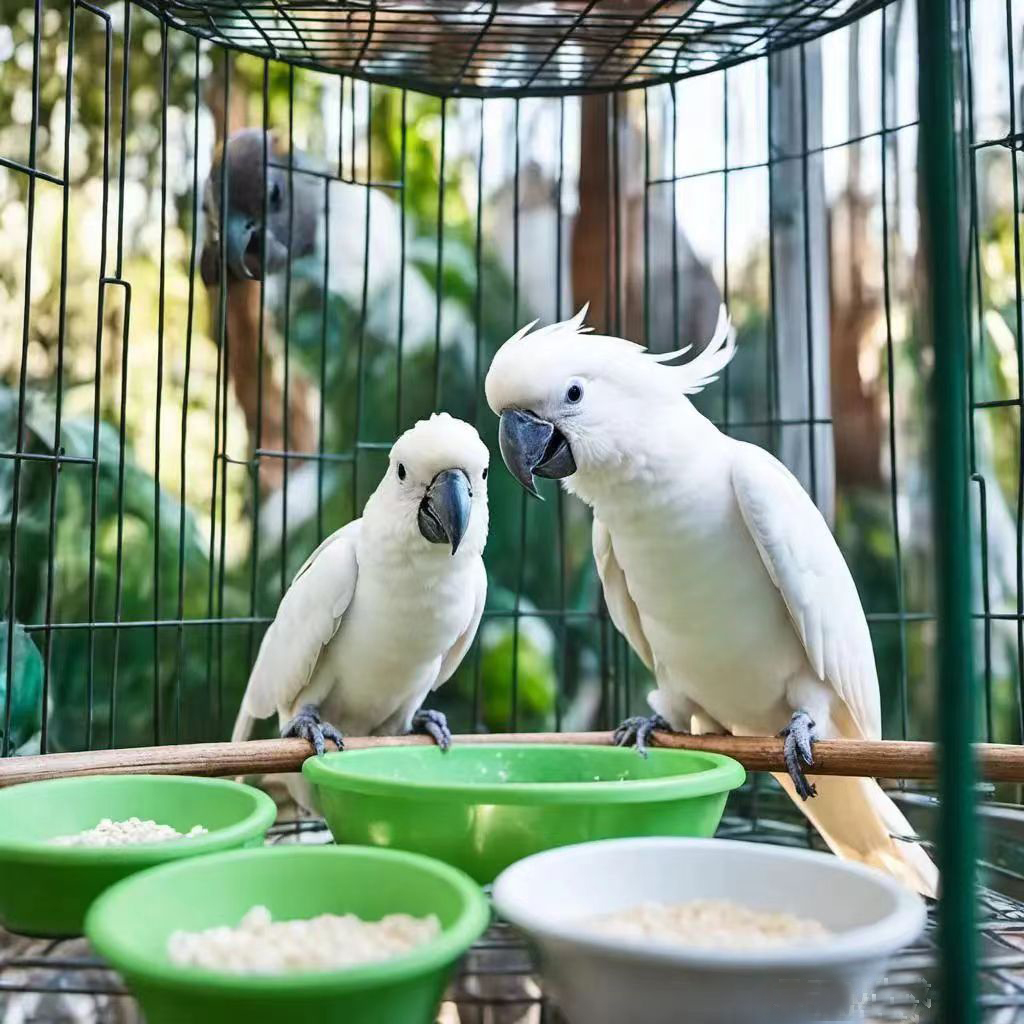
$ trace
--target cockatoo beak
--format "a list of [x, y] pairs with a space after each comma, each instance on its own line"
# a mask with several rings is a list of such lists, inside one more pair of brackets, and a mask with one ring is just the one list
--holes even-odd
[[418, 526], [423, 538], [432, 543], [450, 543], [452, 556], [456, 552], [468, 526], [472, 509], [472, 490], [468, 476], [463, 469], [445, 469], [436, 475], [427, 489], [418, 511]]
[[226, 217], [225, 232], [226, 262], [229, 273], [238, 280], [257, 279], [261, 276], [259, 268], [260, 254], [258, 224], [244, 214], [230, 209]]
[[569, 443], [554, 424], [540, 418], [530, 412], [517, 409], [507, 409], [500, 415], [499, 446], [503, 459], [511, 473], [532, 496], [540, 497], [534, 483], [534, 476], [560, 480], [575, 473], [577, 468]]

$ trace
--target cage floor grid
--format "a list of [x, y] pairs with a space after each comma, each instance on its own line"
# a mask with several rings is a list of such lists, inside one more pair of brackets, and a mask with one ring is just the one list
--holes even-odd
[[[115, 972], [94, 955], [84, 939], [44, 940], [22, 938], [0, 930], [0, 1024], [142, 1024], [143, 1019], [136, 1003]], [[441, 1007], [437, 1024], [565, 1024], [543, 991], [531, 951], [512, 928], [499, 922], [469, 951]], [[1024, 904], [987, 889], [979, 894], [980, 961], [982, 977], [982, 1020], [987, 1024], [1024, 1024]], [[930, 915], [928, 930], [920, 942], [901, 951], [865, 1011], [865, 1024], [925, 1024], [933, 1018], [936, 944], [934, 915]], [[330, 843], [331, 837], [321, 819], [302, 819], [273, 826], [267, 843]], [[757, 826], [727, 819], [721, 833], [731, 838], [777, 840], [763, 822]]]

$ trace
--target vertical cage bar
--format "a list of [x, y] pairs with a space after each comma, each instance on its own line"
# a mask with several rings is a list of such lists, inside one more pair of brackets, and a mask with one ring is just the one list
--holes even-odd
[[[283, 306], [283, 364], [282, 419], [282, 481], [281, 485], [282, 513], [280, 543], [280, 588], [282, 597], [287, 589], [288, 577], [287, 557], [289, 532], [289, 491], [292, 445], [291, 422], [291, 316], [293, 281], [292, 260], [287, 260], [285, 267]], [[295, 129], [294, 118], [295, 96], [295, 67], [289, 64], [287, 97], [288, 101], [288, 150], [287, 155], [288, 201], [287, 217], [289, 238], [294, 238], [295, 206]], [[264, 187], [264, 216], [266, 216], [269, 188]], [[264, 170], [264, 181], [269, 183], [269, 170]]]
[[888, 83], [887, 38], [888, 32], [887, 11], [883, 7], [880, 36], [881, 83], [880, 87], [881, 129], [879, 140], [881, 159], [881, 198], [883, 297], [887, 361], [888, 437], [890, 465], [890, 512], [892, 520], [899, 646], [899, 666], [900, 734], [903, 739], [909, 738], [909, 703], [907, 677], [907, 647], [902, 546], [899, 506], [895, 372], [895, 350], [892, 327], [892, 289], [891, 285], [888, 165], [889, 161], [888, 110], [889, 102]]
[[[366, 363], [366, 323], [368, 315], [370, 262], [372, 178], [372, 145], [367, 137], [364, 194], [364, 210], [362, 270], [362, 281], [357, 340], [358, 351], [356, 381], [356, 415], [352, 464], [352, 519], [357, 517], [359, 508], [360, 444], [362, 433]], [[372, 84], [366, 83], [366, 115], [367, 133], [372, 122], [373, 99]], [[355, 101], [353, 97], [352, 106], [352, 128], [353, 136], [352, 159], [352, 176], [355, 181], [355, 144], [354, 139], [356, 128]], [[352, 84], [352, 97], [355, 93], [355, 80]], [[406, 127], [403, 119], [403, 134]]]
[[113, 658], [109, 707], [110, 719], [109, 744], [112, 749], [116, 746], [116, 701], [118, 682], [123, 592], [123, 559], [127, 426], [128, 370], [128, 353], [132, 289], [131, 283], [123, 279], [124, 258], [125, 198], [127, 171], [127, 145], [130, 99], [131, 16], [132, 12], [131, 0], [125, 0], [123, 7], [121, 97], [118, 184], [118, 206], [115, 274], [102, 283], [119, 286], [123, 289], [124, 312], [122, 325], [118, 441], [117, 508], [113, 642]]
[[966, 324], [958, 224], [953, 83], [953, 41], [949, 0], [918, 0], [918, 34], [921, 180], [923, 243], [928, 290], [928, 314], [934, 354], [931, 419], [934, 463], [934, 536], [937, 567], [938, 646], [937, 653], [941, 741], [940, 781], [942, 797], [939, 855], [944, 887], [939, 912], [941, 983], [940, 1020], [946, 1024], [970, 1024], [977, 1019], [976, 939], [974, 924], [976, 828], [972, 796], [973, 758], [972, 638], [970, 612], [971, 574], [967, 499]]
[[174, 687], [175, 743], [181, 739], [183, 675], [185, 671], [185, 631], [183, 626], [185, 601], [185, 562], [187, 491], [187, 441], [194, 315], [195, 309], [195, 278], [198, 235], [199, 190], [198, 153], [200, 133], [200, 80], [201, 46], [197, 38], [194, 45], [193, 112], [193, 149], [191, 203], [191, 227], [189, 247], [188, 288], [184, 362], [181, 407], [181, 441], [179, 455], [179, 512], [178, 535], [177, 645]]
[[396, 344], [396, 418], [395, 429], [396, 437], [401, 430], [403, 422], [403, 362], [405, 302], [406, 250], [407, 220], [407, 92], [402, 89], [401, 96], [400, 125], [400, 218], [398, 304], [398, 318]]
[[92, 423], [89, 561], [88, 586], [88, 629], [86, 749], [92, 749], [95, 712], [95, 657], [96, 639], [97, 561], [99, 502], [99, 440], [101, 416], [101, 390], [103, 353], [105, 281], [107, 263], [109, 210], [111, 103], [111, 87], [113, 71], [113, 43], [111, 19], [108, 13], [105, 21], [103, 138], [101, 219], [99, 265], [99, 279], [97, 285], [97, 306], [93, 370], [93, 410]]
[[[73, 116], [72, 109], [76, 19], [76, 5], [70, 4], [69, 9], [67, 61], [65, 67], [65, 120], [63, 137], [61, 241], [56, 380], [53, 451], [59, 456], [64, 450], [62, 445], [65, 356], [67, 319], [69, 209], [70, 139]], [[58, 508], [60, 463], [56, 458], [52, 465], [49, 512], [47, 572], [44, 620], [43, 678], [41, 700], [40, 753], [48, 753], [48, 709], [52, 677], [53, 611], [55, 592], [56, 544], [58, 528]], [[13, 692], [13, 676], [8, 673], [8, 691]]]
[[[722, 171], [722, 188], [723, 196], [722, 219], [722, 301], [726, 308], [730, 309], [730, 297], [729, 253], [730, 165], [729, 144], [730, 140], [729, 75], [727, 69], [722, 72], [722, 119], [723, 125], [722, 129], [724, 165]], [[730, 372], [731, 366], [726, 364], [721, 377], [723, 410], [722, 429], [729, 434], [731, 403]], [[681, 345], [681, 339], [675, 339], [674, 344]]]
[[[568, 589], [567, 572], [568, 553], [566, 540], [565, 495], [562, 487], [558, 487], [556, 494], [557, 546], [559, 570], [559, 667], [554, 709], [554, 727], [556, 731], [562, 731], [562, 718], [567, 689], [568, 655], [568, 636], [569, 624], [567, 614]], [[565, 137], [565, 97], [560, 97], [559, 102], [559, 147], [555, 205], [555, 321], [561, 321], [563, 317], [562, 293], [563, 287], [563, 245], [562, 230], [564, 211]]]
[[447, 112], [447, 100], [442, 97], [440, 105], [440, 145], [438, 161], [438, 188], [436, 257], [435, 274], [436, 293], [435, 316], [435, 342], [434, 365], [433, 411], [438, 411], [441, 407], [443, 365], [442, 360], [442, 314], [444, 290], [443, 285], [445, 179]]
[[810, 208], [810, 152], [808, 108], [807, 58], [805, 45], [801, 45], [799, 49], [801, 148], [803, 269], [804, 314], [806, 323], [807, 381], [808, 394], [807, 417], [809, 456], [809, 490], [813, 501], [820, 506], [822, 502], [817, 479], [817, 435], [815, 389], [814, 324], [812, 290]]
[[[982, 280], [977, 163], [972, 50], [971, 3], [964, 3], [964, 56], [966, 87], [965, 106], [968, 161], [969, 211], [967, 267], [965, 290], [969, 321], [976, 328], [978, 351], [983, 356], [984, 336], [984, 294]], [[993, 704], [992, 621], [988, 544], [988, 499], [985, 476], [979, 467], [975, 418], [977, 400], [974, 375], [974, 344], [968, 333], [968, 391], [970, 403], [969, 438], [971, 480], [978, 486], [980, 578], [983, 632], [983, 674], [985, 690], [985, 741], [995, 741]]]
[[[18, 551], [17, 542], [22, 460], [14, 458], [10, 525], [8, 610], [6, 626], [6, 692], [5, 696], [3, 740], [0, 755], [5, 756], [10, 752], [11, 721], [14, 686], [14, 656]], [[25, 276], [15, 452], [19, 455], [24, 449], [31, 311], [32, 270], [36, 189], [36, 174], [32, 173], [28, 176]], [[39, 117], [40, 91], [40, 50], [43, 12], [41, 0], [34, 3], [32, 94], [32, 109], [29, 136], [28, 166], [36, 171], [37, 130]], [[45, 705], [42, 710], [45, 721]]]
[[[161, 22], [160, 31], [161, 79], [160, 168], [160, 227], [157, 337], [157, 358], [155, 375], [153, 506], [154, 523], [153, 546], [153, 623], [160, 621], [161, 460], [161, 423], [163, 394], [167, 257], [166, 244], [168, 211], [167, 150], [169, 83], [168, 31], [166, 22]], [[152, 632], [153, 658], [152, 698], [153, 702], [153, 743], [158, 746], [161, 741], [160, 657], [161, 639], [160, 626], [155, 624]]]
[[[527, 553], [527, 526], [528, 506], [526, 491], [520, 494], [520, 526], [518, 548], [518, 566], [513, 613], [513, 643], [510, 720], [509, 728], [514, 732], [518, 727], [519, 689], [519, 647], [521, 608], [525, 579], [525, 568]], [[521, 104], [518, 98], [514, 100], [514, 160], [513, 183], [513, 301], [512, 332], [518, 330], [519, 324], [520, 236], [520, 122]]]
[[[481, 386], [480, 369], [480, 359], [482, 339], [483, 274], [483, 177], [486, 101], [479, 102], [478, 147], [476, 174], [474, 264], [475, 293], [474, 304], [474, 336], [475, 366], [473, 396], [473, 423], [478, 423], [479, 395]], [[483, 731], [482, 663], [483, 649], [480, 628], [474, 643], [472, 714], [472, 731]], [[403, 155], [404, 151], [404, 136], [403, 132]]]

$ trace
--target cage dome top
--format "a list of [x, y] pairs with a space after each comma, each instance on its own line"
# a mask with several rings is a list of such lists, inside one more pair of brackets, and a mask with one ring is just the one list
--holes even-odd
[[618, 90], [673, 81], [728, 66], [807, 41], [885, 5], [889, 0], [552, 0], [537, 2], [458, 0], [140, 0], [172, 25], [222, 45], [299, 65], [440, 95], [567, 95]]

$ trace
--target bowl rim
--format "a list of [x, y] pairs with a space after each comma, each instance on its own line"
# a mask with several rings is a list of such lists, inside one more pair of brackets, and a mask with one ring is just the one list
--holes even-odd
[[[501, 873], [493, 885], [493, 901], [497, 914], [534, 938], [569, 945], [601, 957], [678, 968], [731, 971], [779, 971], [828, 967], [887, 957], [921, 935], [926, 923], [926, 907], [921, 895], [874, 869], [841, 859], [829, 853], [745, 841], [709, 838], [657, 837], [632, 837], [599, 840], [548, 850], [520, 860]], [[833, 935], [818, 945], [794, 946], [783, 949], [737, 951], [694, 948], [653, 941], [627, 943], [594, 935], [578, 925], [543, 921], [509, 893], [517, 872], [537, 870], [543, 860], [549, 862], [587, 847], [620, 848], [640, 847], [684, 851], [720, 851], [726, 842], [763, 858], [821, 863], [826, 860], [839, 871], [858, 876], [886, 892], [894, 901], [893, 910], [878, 921]]]
[[[425, 748], [390, 747], [334, 752], [308, 758], [303, 765], [303, 773], [312, 784], [338, 790], [341, 783], [346, 791], [372, 796], [400, 796], [450, 801], [501, 804], [529, 803], [538, 805], [587, 803], [616, 804], [699, 797], [727, 792], [742, 786], [747, 772], [739, 762], [725, 755], [704, 751], [651, 748], [650, 755], [677, 757], [702, 762], [707, 766], [695, 772], [638, 780], [502, 783], [468, 781], [453, 783], [414, 779], [394, 779], [369, 776], [346, 769], [346, 761], [392, 756], [396, 750]], [[620, 757], [638, 756], [633, 749], [597, 744], [540, 744], [506, 743], [464, 745], [455, 749], [533, 751], [621, 751]], [[439, 750], [439, 756], [450, 756]]]
[[148, 867], [156, 864], [229, 849], [265, 833], [277, 818], [277, 807], [273, 799], [258, 788], [229, 779], [182, 775], [115, 773], [44, 780], [19, 784], [0, 791], [0, 813], [6, 793], [21, 792], [33, 787], [70, 790], [114, 784], [123, 785], [138, 780], [159, 785], [188, 785], [198, 789], [233, 789], [244, 794], [250, 801], [250, 810], [243, 818], [231, 825], [211, 830], [200, 836], [133, 845], [104, 847], [56, 846], [46, 839], [10, 839], [0, 835], [0, 860], [15, 860], [57, 866], [133, 866]]
[[[304, 846], [291, 844], [267, 848], [229, 851], [204, 858], [199, 862], [184, 861], [153, 867], [116, 883], [95, 900], [85, 916], [85, 934], [96, 950], [127, 978], [162, 987], [251, 997], [255, 995], [337, 993], [406, 979], [444, 968], [459, 958], [484, 931], [491, 921], [491, 906], [478, 885], [463, 872], [426, 855], [367, 846]], [[264, 860], [289, 858], [296, 859], [333, 857], [340, 862], [357, 858], [419, 866], [450, 883], [463, 899], [463, 911], [451, 926], [443, 928], [439, 937], [403, 955], [360, 966], [279, 974], [239, 974], [209, 969], [177, 966], [166, 960], [157, 962], [142, 956], [118, 935], [116, 926], [104, 919], [109, 904], [130, 887], [158, 877], [167, 884], [173, 884], [175, 873], [258, 858]]]

